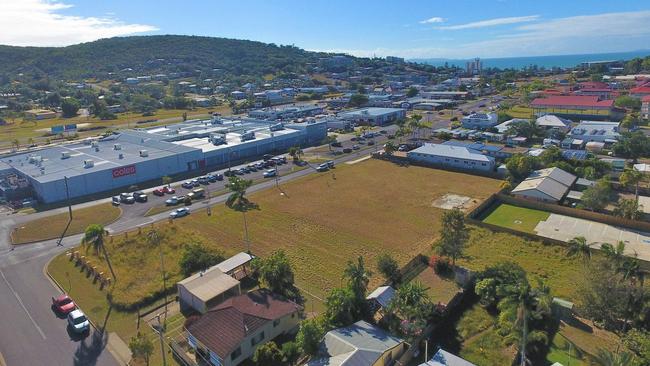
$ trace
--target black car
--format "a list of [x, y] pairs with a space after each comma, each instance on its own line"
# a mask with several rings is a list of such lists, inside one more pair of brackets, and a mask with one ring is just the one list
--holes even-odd
[[264, 154], [263, 156], [263, 160], [266, 161], [271, 159], [272, 157], [272, 155], [270, 154]]
[[350, 148], [344, 148], [343, 151], [345, 153], [351, 153], [352, 151], [352, 149]]
[[337, 142], [332, 142], [331, 145], [333, 147], [340, 147], [342, 146], [341, 142], [335, 141]]

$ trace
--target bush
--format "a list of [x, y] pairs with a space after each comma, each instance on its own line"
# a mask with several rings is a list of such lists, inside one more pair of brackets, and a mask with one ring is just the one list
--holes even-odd
[[452, 269], [452, 265], [449, 259], [445, 257], [436, 256], [432, 256], [429, 264], [433, 269], [435, 273], [439, 275], [443, 275], [451, 273]]
[[186, 246], [179, 262], [179, 266], [182, 272], [185, 276], [189, 276], [194, 273], [208, 268], [219, 263], [225, 259], [222, 253], [209, 250], [200, 244], [192, 243]]
[[378, 257], [377, 264], [377, 268], [384, 278], [394, 284], [398, 284], [401, 279], [401, 275], [397, 261], [393, 257], [386, 253], [384, 253]]

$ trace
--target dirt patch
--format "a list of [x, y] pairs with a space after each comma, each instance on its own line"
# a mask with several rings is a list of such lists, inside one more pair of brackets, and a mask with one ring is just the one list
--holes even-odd
[[478, 201], [470, 197], [453, 194], [448, 193], [440, 197], [433, 201], [432, 206], [438, 208], [449, 210], [456, 208], [460, 209], [463, 211], [467, 211], [473, 207]]

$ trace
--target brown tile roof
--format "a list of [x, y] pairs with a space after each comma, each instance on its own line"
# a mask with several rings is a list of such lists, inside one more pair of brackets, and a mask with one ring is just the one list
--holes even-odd
[[275, 320], [299, 310], [299, 306], [265, 289], [261, 289], [231, 298], [209, 310], [196, 321], [188, 326], [188, 331], [200, 342], [224, 359], [229, 356], [232, 351], [236, 349], [247, 336], [253, 334], [258, 329], [264, 326], [267, 322]]

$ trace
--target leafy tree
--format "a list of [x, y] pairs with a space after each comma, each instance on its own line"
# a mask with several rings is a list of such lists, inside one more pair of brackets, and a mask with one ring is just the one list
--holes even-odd
[[66, 98], [61, 102], [61, 106], [63, 117], [68, 118], [76, 116], [78, 111], [80, 108], [80, 104], [78, 100], [72, 97], [68, 97], [70, 98]]
[[332, 151], [332, 144], [336, 142], [337, 140], [337, 136], [335, 135], [327, 135], [323, 140], [321, 143], [324, 145], [327, 145], [330, 151]]
[[284, 361], [290, 365], [288, 366], [293, 366], [300, 357], [300, 348], [297, 342], [290, 341], [282, 344], [282, 353], [284, 357]]
[[598, 211], [603, 209], [607, 206], [611, 192], [611, 188], [609, 182], [605, 179], [601, 179], [594, 185], [585, 190], [583, 193], [580, 205], [581, 207], [586, 208], [593, 211]]
[[450, 257], [454, 266], [457, 258], [461, 257], [466, 243], [469, 238], [468, 230], [465, 225], [465, 218], [463, 212], [457, 208], [443, 212], [442, 219], [441, 218], [442, 223], [440, 231], [440, 238], [438, 244], [438, 250], [439, 254]]
[[263, 259], [258, 257], [253, 260], [252, 267], [256, 274], [272, 292], [279, 294], [288, 298], [294, 299], [298, 297], [298, 291], [294, 284], [294, 273], [288, 258], [283, 250], [277, 250], [268, 257]]
[[506, 167], [510, 175], [517, 181], [523, 180], [529, 176], [531, 172], [539, 166], [539, 163], [537, 158], [531, 156], [520, 154], [516, 154], [506, 160]]
[[639, 366], [646, 366], [650, 365], [650, 332], [640, 329], [632, 329], [625, 334], [622, 339], [625, 346], [636, 355], [639, 360]]
[[348, 326], [362, 317], [358, 308], [357, 309], [358, 302], [355, 293], [350, 288], [346, 287], [344, 288], [336, 288], [331, 291], [327, 297], [325, 302], [326, 308], [325, 317], [327, 320], [328, 325], [336, 328]]
[[392, 141], [388, 141], [384, 146], [384, 150], [385, 154], [389, 156], [393, 155], [394, 151], [396, 151], [396, 149], [395, 145]]
[[256, 365], [263, 366], [282, 366], [283, 360], [283, 355], [280, 349], [274, 341], [270, 341], [263, 344], [256, 349], [253, 356], [253, 360]]
[[167, 186], [169, 187], [173, 181], [173, 179], [169, 176], [166, 175], [161, 178], [162, 180], [162, 184]]
[[563, 161], [562, 150], [559, 148], [555, 146], [551, 146], [543, 151], [541, 155], [539, 157], [542, 163], [547, 166], [553, 163]]
[[606, 349], [600, 348], [597, 353], [593, 358], [594, 364], [600, 366], [634, 366], [635, 364], [633, 354], [629, 352], [623, 351], [613, 352]]
[[107, 230], [101, 225], [97, 224], [92, 224], [86, 227], [82, 241], [82, 245], [86, 247], [87, 251], [91, 246], [94, 250], [96, 255], [99, 255], [99, 251], [101, 250], [103, 254], [108, 266], [112, 276], [115, 281], [116, 277], [109, 258], [108, 253], [105, 247], [105, 237], [109, 234]]
[[544, 131], [538, 126], [534, 120], [529, 120], [529, 121], [511, 124], [507, 132], [509, 135], [520, 136], [525, 137], [529, 139], [536, 137], [544, 137]]
[[293, 146], [288, 149], [288, 153], [292, 158], [294, 162], [296, 162], [300, 161], [300, 157], [303, 153], [302, 149], [298, 146]]
[[131, 108], [136, 111], [143, 114], [151, 114], [155, 112], [159, 105], [157, 100], [147, 95], [143, 94], [137, 94], [132, 97], [131, 104]]
[[635, 187], [635, 197], [638, 201], [638, 193], [639, 183], [643, 181], [645, 177], [642, 173], [634, 169], [625, 170], [620, 176], [619, 179], [620, 184], [624, 187], [628, 189], [631, 185]]
[[637, 131], [633, 132], [628, 132], [622, 133], [620, 138], [613, 146], [613, 151], [616, 155], [631, 159], [636, 162], [639, 157], [647, 156], [650, 155], [650, 140], [642, 131]]
[[640, 119], [638, 113], [627, 113], [621, 122], [621, 127], [629, 129], [628, 130], [628, 131], [639, 123]]
[[591, 246], [587, 241], [585, 237], [580, 236], [572, 239], [568, 242], [567, 255], [571, 257], [580, 256], [585, 262], [590, 260], [592, 255]]
[[395, 285], [400, 283], [401, 279], [401, 273], [397, 262], [391, 255], [387, 253], [383, 253], [378, 257], [377, 262], [377, 268], [384, 278], [388, 281]]
[[318, 318], [312, 318], [301, 322], [296, 338], [296, 342], [302, 351], [303, 352], [308, 355], [316, 355], [318, 352], [319, 344], [321, 339], [325, 333], [325, 329]]
[[355, 94], [350, 97], [349, 103], [348, 101], [348, 106], [353, 107], [360, 107], [366, 104], [369, 100], [367, 96], [363, 94]]
[[225, 259], [222, 253], [217, 251], [212, 251], [199, 243], [192, 243], [185, 245], [182, 256], [179, 261], [179, 266], [182, 272], [185, 276], [189, 276], [199, 271], [205, 270], [221, 262]]
[[405, 95], [409, 98], [415, 97], [419, 92], [417, 88], [413, 87], [410, 87]]
[[394, 297], [388, 307], [388, 316], [389, 326], [393, 331], [398, 332], [411, 340], [419, 336], [429, 321], [434, 315], [434, 308], [425, 288], [421, 283], [416, 281], [407, 283], [398, 288]]
[[628, 95], [624, 95], [616, 98], [614, 103], [615, 105], [616, 106], [620, 108], [624, 108], [636, 110], [640, 110], [641, 106], [641, 102], [640, 99], [632, 97]]
[[226, 206], [235, 211], [242, 212], [244, 228], [244, 238], [247, 245], [247, 250], [250, 254], [250, 246], [246, 216], [246, 212], [258, 208], [258, 205], [249, 200], [246, 195], [246, 190], [252, 186], [252, 180], [246, 180], [235, 176], [231, 176], [227, 186], [231, 193], [226, 202]]
[[129, 340], [129, 348], [134, 357], [143, 359], [148, 366], [151, 354], [152, 355], [154, 348], [153, 342], [145, 335], [139, 332]]
[[358, 299], [364, 300], [365, 298], [370, 277], [372, 276], [372, 272], [365, 268], [363, 257], [359, 256], [356, 262], [350, 261], [349, 260], [344, 271], [344, 278], [348, 280], [348, 285]]
[[615, 216], [617, 216], [632, 220], [638, 220], [643, 216], [643, 212], [640, 208], [639, 203], [637, 199], [619, 199], [618, 203], [613, 212]]

